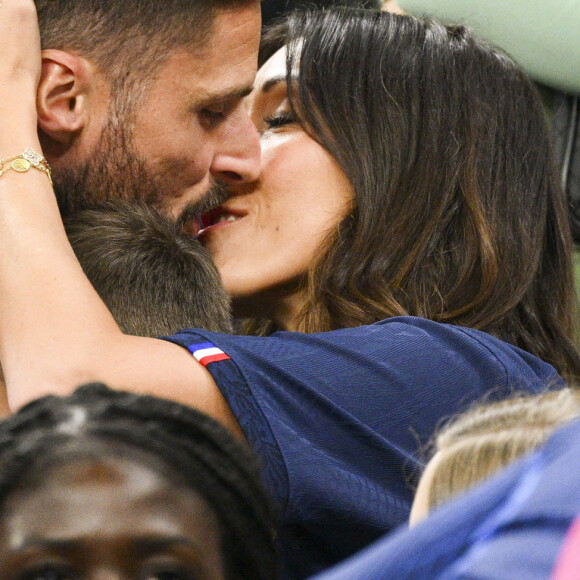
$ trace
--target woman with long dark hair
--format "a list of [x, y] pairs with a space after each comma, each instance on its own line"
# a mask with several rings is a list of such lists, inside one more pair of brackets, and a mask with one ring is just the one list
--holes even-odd
[[265, 482], [281, 510], [278, 531], [286, 577], [300, 578], [337, 562], [407, 519], [412, 495], [407, 477], [419, 467], [418, 440], [426, 443], [439, 421], [491, 390], [497, 399], [516, 391], [536, 391], [562, 383], [557, 371], [570, 376], [580, 368], [573, 340], [574, 305], [569, 236], [563, 199], [553, 170], [542, 108], [530, 82], [507, 57], [476, 40], [467, 30], [373, 11], [334, 11], [295, 17], [264, 46], [264, 62], [247, 105], [261, 137], [262, 162], [260, 178], [250, 182], [235, 174], [226, 175], [226, 201], [202, 217], [200, 239], [211, 251], [238, 316], [267, 320], [269, 336], [240, 336], [190, 329], [163, 340], [123, 336], [81, 271], [64, 235], [44, 160], [26, 149], [40, 150], [36, 129], [34, 89], [41, 71], [36, 56], [38, 34], [31, 0], [4, 0], [0, 15], [4, 69], [0, 91], [0, 159], [4, 160], [0, 183], [0, 352], [11, 406], [16, 407], [45, 392], [65, 393], [88, 380], [172, 398], [206, 411], [247, 441], [261, 456]]
[[[281, 46], [288, 44], [289, 95], [280, 92], [267, 100], [254, 99], [253, 115], [260, 117], [277, 100], [286, 112], [276, 120], [278, 132], [305, 131], [329, 152], [353, 186], [349, 209], [324, 240], [300, 285], [305, 295], [291, 325], [292, 329], [313, 332], [368, 324], [394, 316], [411, 315], [483, 330], [541, 357], [566, 374], [580, 372], [578, 354], [572, 340], [576, 316], [567, 214], [550, 154], [550, 142], [540, 101], [528, 78], [504, 55], [482, 44], [465, 28], [446, 28], [436, 22], [368, 13], [363, 17], [337, 11], [321, 16], [298, 16], [267, 34], [262, 44], [262, 62]], [[242, 312], [257, 317], [266, 310], [264, 302], [244, 296]], [[209, 242], [219, 264], [222, 252], [218, 233]], [[288, 327], [273, 315], [269, 330]], [[229, 246], [230, 261], [237, 257]], [[227, 287], [228, 272], [221, 272]], [[273, 170], [275, 180], [284, 180]]]

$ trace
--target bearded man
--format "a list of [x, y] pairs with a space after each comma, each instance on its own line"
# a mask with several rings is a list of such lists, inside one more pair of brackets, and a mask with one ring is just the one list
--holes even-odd
[[37, 102], [40, 138], [44, 152], [51, 166], [60, 209], [64, 217], [80, 209], [97, 206], [113, 198], [142, 200], [176, 219], [200, 208], [194, 205], [218, 182], [227, 183], [255, 179], [259, 171], [259, 146], [258, 135], [245, 110], [242, 99], [251, 89], [256, 71], [261, 19], [258, 0], [44, 0], [36, 1], [40, 23], [43, 63]]

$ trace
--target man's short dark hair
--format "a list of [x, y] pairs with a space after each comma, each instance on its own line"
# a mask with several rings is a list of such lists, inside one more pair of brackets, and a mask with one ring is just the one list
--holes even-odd
[[220, 276], [206, 249], [195, 240], [180, 231], [180, 226], [144, 204], [133, 202], [114, 202], [102, 208], [79, 211], [64, 221], [69, 240], [85, 273], [123, 331], [128, 334], [154, 337], [172, 334], [184, 328], [201, 328], [223, 332], [232, 332], [229, 300], [222, 286]]
[[99, 66], [100, 71], [107, 75], [114, 85], [151, 79], [158, 67], [172, 50], [180, 48], [194, 48], [203, 44], [211, 33], [217, 11], [250, 4], [256, 0], [36, 0], [43, 49], [57, 49], [77, 53]]

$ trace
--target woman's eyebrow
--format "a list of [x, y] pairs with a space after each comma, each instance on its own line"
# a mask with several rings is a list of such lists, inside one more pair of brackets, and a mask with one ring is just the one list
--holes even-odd
[[280, 83], [286, 83], [287, 80], [286, 75], [278, 75], [271, 78], [265, 81], [261, 88], [261, 92], [265, 93], [269, 92], [273, 87]]

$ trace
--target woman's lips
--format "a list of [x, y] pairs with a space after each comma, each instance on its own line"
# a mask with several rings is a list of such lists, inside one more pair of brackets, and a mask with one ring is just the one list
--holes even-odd
[[200, 225], [200, 229], [198, 232], [198, 237], [205, 235], [208, 232], [230, 224], [244, 217], [244, 213], [237, 211], [228, 210], [228, 209], [221, 206], [217, 208], [201, 215], [199, 221]]

